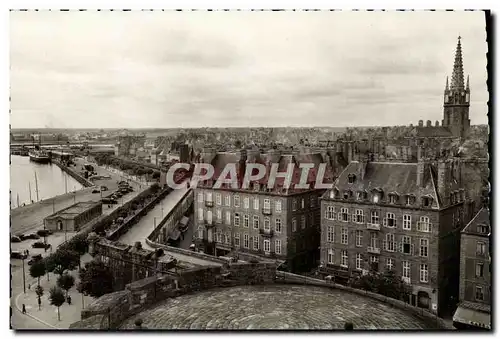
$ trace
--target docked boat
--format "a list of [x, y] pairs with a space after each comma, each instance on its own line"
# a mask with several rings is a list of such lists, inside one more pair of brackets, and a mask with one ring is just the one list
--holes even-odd
[[29, 153], [30, 160], [36, 162], [42, 163], [46, 163], [50, 162], [50, 158], [48, 154], [44, 151], [40, 150], [31, 150]]

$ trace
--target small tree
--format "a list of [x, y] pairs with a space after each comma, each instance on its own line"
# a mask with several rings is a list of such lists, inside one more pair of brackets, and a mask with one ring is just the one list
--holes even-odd
[[89, 295], [95, 298], [97, 298], [105, 294], [113, 292], [113, 275], [111, 270], [100, 261], [92, 261], [85, 264], [85, 267], [81, 270], [79, 275], [80, 279], [80, 282], [78, 286], [78, 291]]
[[58, 319], [60, 322], [60, 306], [62, 306], [65, 301], [65, 298], [64, 293], [61, 289], [56, 286], [54, 286], [50, 289], [49, 294], [49, 296], [50, 304], [57, 307], [58, 313]]
[[61, 275], [63, 274], [65, 270], [71, 270], [80, 265], [80, 256], [77, 252], [70, 250], [65, 249], [61, 249], [56, 251], [53, 255], [54, 265], [55, 263], [55, 268], [54, 273]]
[[57, 285], [62, 289], [66, 291], [66, 298], [68, 295], [69, 289], [70, 289], [74, 286], [75, 282], [75, 280], [73, 276], [67, 273], [66, 273], [62, 275], [57, 279]]
[[50, 280], [49, 275], [50, 272], [53, 272], [56, 267], [55, 263], [52, 256], [49, 256], [44, 259], [47, 276], [47, 280], [49, 281]]
[[42, 277], [45, 273], [46, 269], [45, 265], [44, 260], [37, 260], [31, 265], [29, 270], [30, 274], [30, 276], [34, 278], [38, 278], [38, 286], [40, 286], [40, 277]]
[[44, 290], [42, 286], [39, 285], [35, 288], [35, 292], [37, 296], [39, 308], [40, 311], [41, 302], [41, 298], [44, 294]]

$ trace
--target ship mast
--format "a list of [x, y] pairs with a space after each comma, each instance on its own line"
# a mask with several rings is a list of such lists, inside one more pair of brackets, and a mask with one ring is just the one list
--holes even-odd
[[30, 204], [32, 202], [31, 189], [30, 181], [28, 182], [29, 186], [29, 194]]
[[34, 173], [35, 175], [35, 182], [36, 188], [37, 202], [39, 201], [39, 197], [38, 186], [36, 172]]

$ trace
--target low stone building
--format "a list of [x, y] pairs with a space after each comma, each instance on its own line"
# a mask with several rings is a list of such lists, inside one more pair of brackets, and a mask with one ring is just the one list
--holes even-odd
[[90, 201], [91, 202], [80, 202], [70, 206], [49, 216], [44, 219], [44, 224], [45, 228], [54, 231], [67, 231], [76, 232], [80, 230], [82, 226], [94, 219], [102, 215], [102, 204]]

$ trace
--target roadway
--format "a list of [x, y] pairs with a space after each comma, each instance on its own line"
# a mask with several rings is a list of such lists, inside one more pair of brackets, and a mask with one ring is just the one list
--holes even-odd
[[[89, 187], [75, 192], [71, 192], [21, 207], [11, 210], [11, 234], [28, 233], [43, 228], [43, 219], [48, 216], [77, 202], [93, 201], [98, 202], [101, 198], [101, 194], [91, 192], [96, 188]], [[110, 176], [110, 179], [98, 180], [94, 181], [97, 187], [103, 185], [108, 187], [108, 191], [102, 193], [107, 195], [118, 187], [118, 181], [122, 180], [122, 176], [111, 172], [94, 164], [94, 168], [98, 175]], [[129, 193], [119, 200], [119, 204], [113, 205], [109, 209], [107, 205], [103, 205], [103, 214], [109, 214], [121, 204], [130, 200], [143, 190], [147, 186], [133, 181], [129, 181], [130, 185], [134, 188], [134, 192]], [[80, 173], [83, 164], [88, 163], [83, 158], [75, 158], [74, 160], [77, 166], [72, 168]]]
[[[165, 217], [180, 200], [189, 189], [186, 187], [183, 188], [174, 190], [163, 199], [150, 211], [146, 215], [142, 217], [138, 223], [132, 226], [130, 230], [117, 240], [128, 245], [134, 245], [135, 241], [140, 241], [144, 249], [153, 250], [155, 249], [147, 244], [145, 240], [153, 230], [155, 227], [155, 217], [157, 225]], [[213, 261], [205, 260], [191, 256], [177, 253], [178, 252], [165, 251], [165, 253], [181, 261], [196, 265], [200, 265], [204, 266], [209, 265], [214, 265], [221, 266], [221, 264]]]

